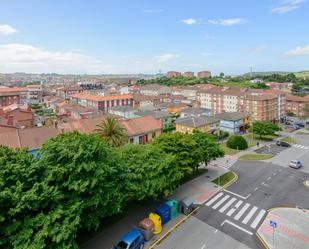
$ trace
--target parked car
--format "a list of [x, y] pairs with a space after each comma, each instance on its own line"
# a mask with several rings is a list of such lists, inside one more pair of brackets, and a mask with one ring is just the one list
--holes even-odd
[[289, 167], [296, 169], [299, 169], [302, 165], [300, 161], [298, 160], [291, 160], [289, 164]]
[[116, 246], [113, 247], [113, 249], [142, 249], [144, 245], [144, 238], [142, 234], [138, 229], [134, 228], [133, 229], [123, 236]]
[[304, 127], [306, 126], [302, 123], [296, 123], [296, 125], [303, 128]]
[[287, 142], [278, 140], [277, 142], [276, 140], [276, 145], [279, 146], [284, 147], [288, 147], [292, 146], [288, 143]]

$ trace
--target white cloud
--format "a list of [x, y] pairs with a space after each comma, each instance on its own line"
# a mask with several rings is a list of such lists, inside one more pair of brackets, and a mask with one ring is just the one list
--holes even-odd
[[297, 9], [301, 7], [301, 5], [307, 1], [308, 0], [283, 0], [285, 1], [281, 1], [281, 2], [280, 6], [279, 6], [272, 8], [270, 12], [273, 13], [280, 14], [284, 14], [292, 11]]
[[208, 22], [215, 25], [230, 26], [243, 24], [245, 23], [245, 19], [241, 18], [232, 18], [230, 19], [220, 19], [212, 20], [208, 20]]
[[181, 21], [183, 23], [188, 25], [192, 25], [197, 24], [197, 20], [192, 18], [187, 18], [189, 19], [185, 19]]
[[164, 54], [156, 56], [155, 57], [157, 61], [157, 62], [162, 63], [163, 63], [167, 62], [171, 60], [179, 57], [180, 56], [176, 54], [172, 54], [169, 53], [165, 54]]
[[285, 55], [290, 56], [294, 56], [309, 55], [309, 45], [303, 47], [299, 46], [286, 52]]
[[0, 35], [9, 35], [13, 34], [17, 32], [18, 31], [11, 26], [6, 24], [1, 25], [0, 23]]
[[108, 72], [113, 68], [109, 65], [106, 65], [103, 61], [81, 53], [69, 51], [70, 52], [53, 52], [40, 48], [29, 45], [21, 44], [7, 44], [5, 45], [0, 45], [0, 67], [2, 72], [22, 72], [45, 73], [53, 72], [58, 73], [99, 73]]

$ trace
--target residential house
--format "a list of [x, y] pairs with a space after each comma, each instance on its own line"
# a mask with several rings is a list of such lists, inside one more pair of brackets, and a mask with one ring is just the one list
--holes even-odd
[[195, 129], [200, 131], [203, 132], [211, 133], [215, 133], [219, 130], [220, 126], [220, 120], [215, 117], [211, 116], [202, 116], [200, 117], [192, 117], [180, 118], [176, 120], [176, 131], [178, 132], [191, 134]]
[[163, 129], [164, 130], [172, 128], [173, 124], [172, 125], [173, 119], [169, 112], [163, 111], [144, 111], [140, 110], [136, 112], [135, 115], [141, 117], [147, 116], [151, 116], [155, 118], [156, 120], [160, 120], [162, 121]]
[[41, 85], [28, 85], [26, 86], [27, 90], [27, 103], [30, 104], [39, 104], [43, 102], [43, 90]]
[[211, 72], [209, 71], [202, 71], [197, 73], [198, 78], [207, 78], [211, 77]]
[[188, 71], [183, 73], [182, 72], [182, 76], [187, 78], [191, 78], [194, 77], [194, 72]]
[[151, 116], [147, 116], [143, 117], [125, 120], [120, 120], [121, 125], [126, 129], [129, 139], [128, 137], [128, 141], [129, 143], [140, 144], [145, 144], [157, 137], [162, 133], [163, 126], [162, 125], [162, 121], [158, 120]]
[[9, 106], [7, 106], [2, 108], [0, 112], [0, 118], [3, 120], [2, 123], [9, 124], [19, 127], [29, 128], [34, 126], [35, 120], [34, 115], [31, 109], [32, 108], [26, 108], [17, 104], [13, 104]]
[[196, 107], [191, 107], [193, 108], [188, 108], [182, 109], [180, 114], [180, 118], [191, 117], [196, 117], [207, 116], [211, 116], [212, 114], [212, 113], [211, 109]]
[[164, 94], [171, 94], [171, 90], [170, 88], [166, 86], [162, 86], [158, 84], [146, 84], [148, 85], [141, 86], [140, 89], [140, 93], [144, 95], [153, 96], [158, 96]]
[[146, 109], [151, 109], [159, 105], [161, 101], [159, 96], [152, 96], [140, 94], [136, 94], [134, 95], [133, 96], [133, 105], [135, 108]]
[[62, 98], [65, 99], [69, 99], [71, 95], [81, 93], [85, 90], [82, 87], [78, 86], [68, 86], [66, 87], [60, 87], [56, 89], [56, 94], [57, 96]]
[[245, 132], [248, 127], [249, 127], [250, 121], [250, 114], [243, 112], [235, 112], [231, 113], [225, 112], [224, 113], [216, 114], [215, 117], [220, 120], [220, 130], [228, 132], [230, 134], [237, 134]]
[[135, 118], [139, 116], [140, 115], [136, 115], [137, 109], [135, 109], [131, 106], [115, 106], [117, 107], [113, 107], [109, 108], [108, 113], [111, 114], [116, 115], [123, 118], [128, 119]]
[[181, 73], [176, 71], [170, 71], [168, 72], [167, 73], [167, 77], [177, 77], [181, 76]]

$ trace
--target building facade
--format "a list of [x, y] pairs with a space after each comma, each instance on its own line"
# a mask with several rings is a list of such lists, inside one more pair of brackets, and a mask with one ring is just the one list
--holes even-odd
[[287, 95], [286, 98], [286, 112], [290, 114], [294, 114], [296, 116], [301, 117], [308, 116], [309, 114], [309, 96], [305, 96], [303, 97], [291, 95]]
[[202, 72], [198, 72], [197, 75], [198, 78], [207, 78], [211, 77], [211, 72], [209, 71], [200, 71]]

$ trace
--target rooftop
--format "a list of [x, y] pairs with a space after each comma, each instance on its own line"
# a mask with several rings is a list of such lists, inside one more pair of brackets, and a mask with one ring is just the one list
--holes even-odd
[[222, 112], [224, 113], [216, 114], [215, 117], [221, 120], [236, 121], [246, 118], [250, 116], [250, 114], [245, 112]]
[[192, 117], [180, 118], [176, 120], [176, 124], [179, 124], [185, 126], [196, 128], [210, 124], [216, 123], [220, 121], [220, 120], [213, 116], [204, 116], [202, 117]]
[[206, 113], [210, 113], [213, 111], [210, 109], [197, 107], [193, 107], [191, 108], [186, 108], [181, 111], [182, 113], [191, 114], [196, 114], [194, 115]]
[[126, 99], [131, 99], [134, 97], [130, 94], [118, 95], [104, 96], [90, 95], [92, 94], [77, 93], [79, 94], [74, 94], [70, 96], [73, 98], [83, 99], [85, 100], [98, 101], [96, 102], [103, 101], [117, 100]]
[[148, 116], [152, 116], [157, 119], [170, 117], [170, 114], [168, 112], [164, 111], [138, 111], [134, 114], [141, 117]]

